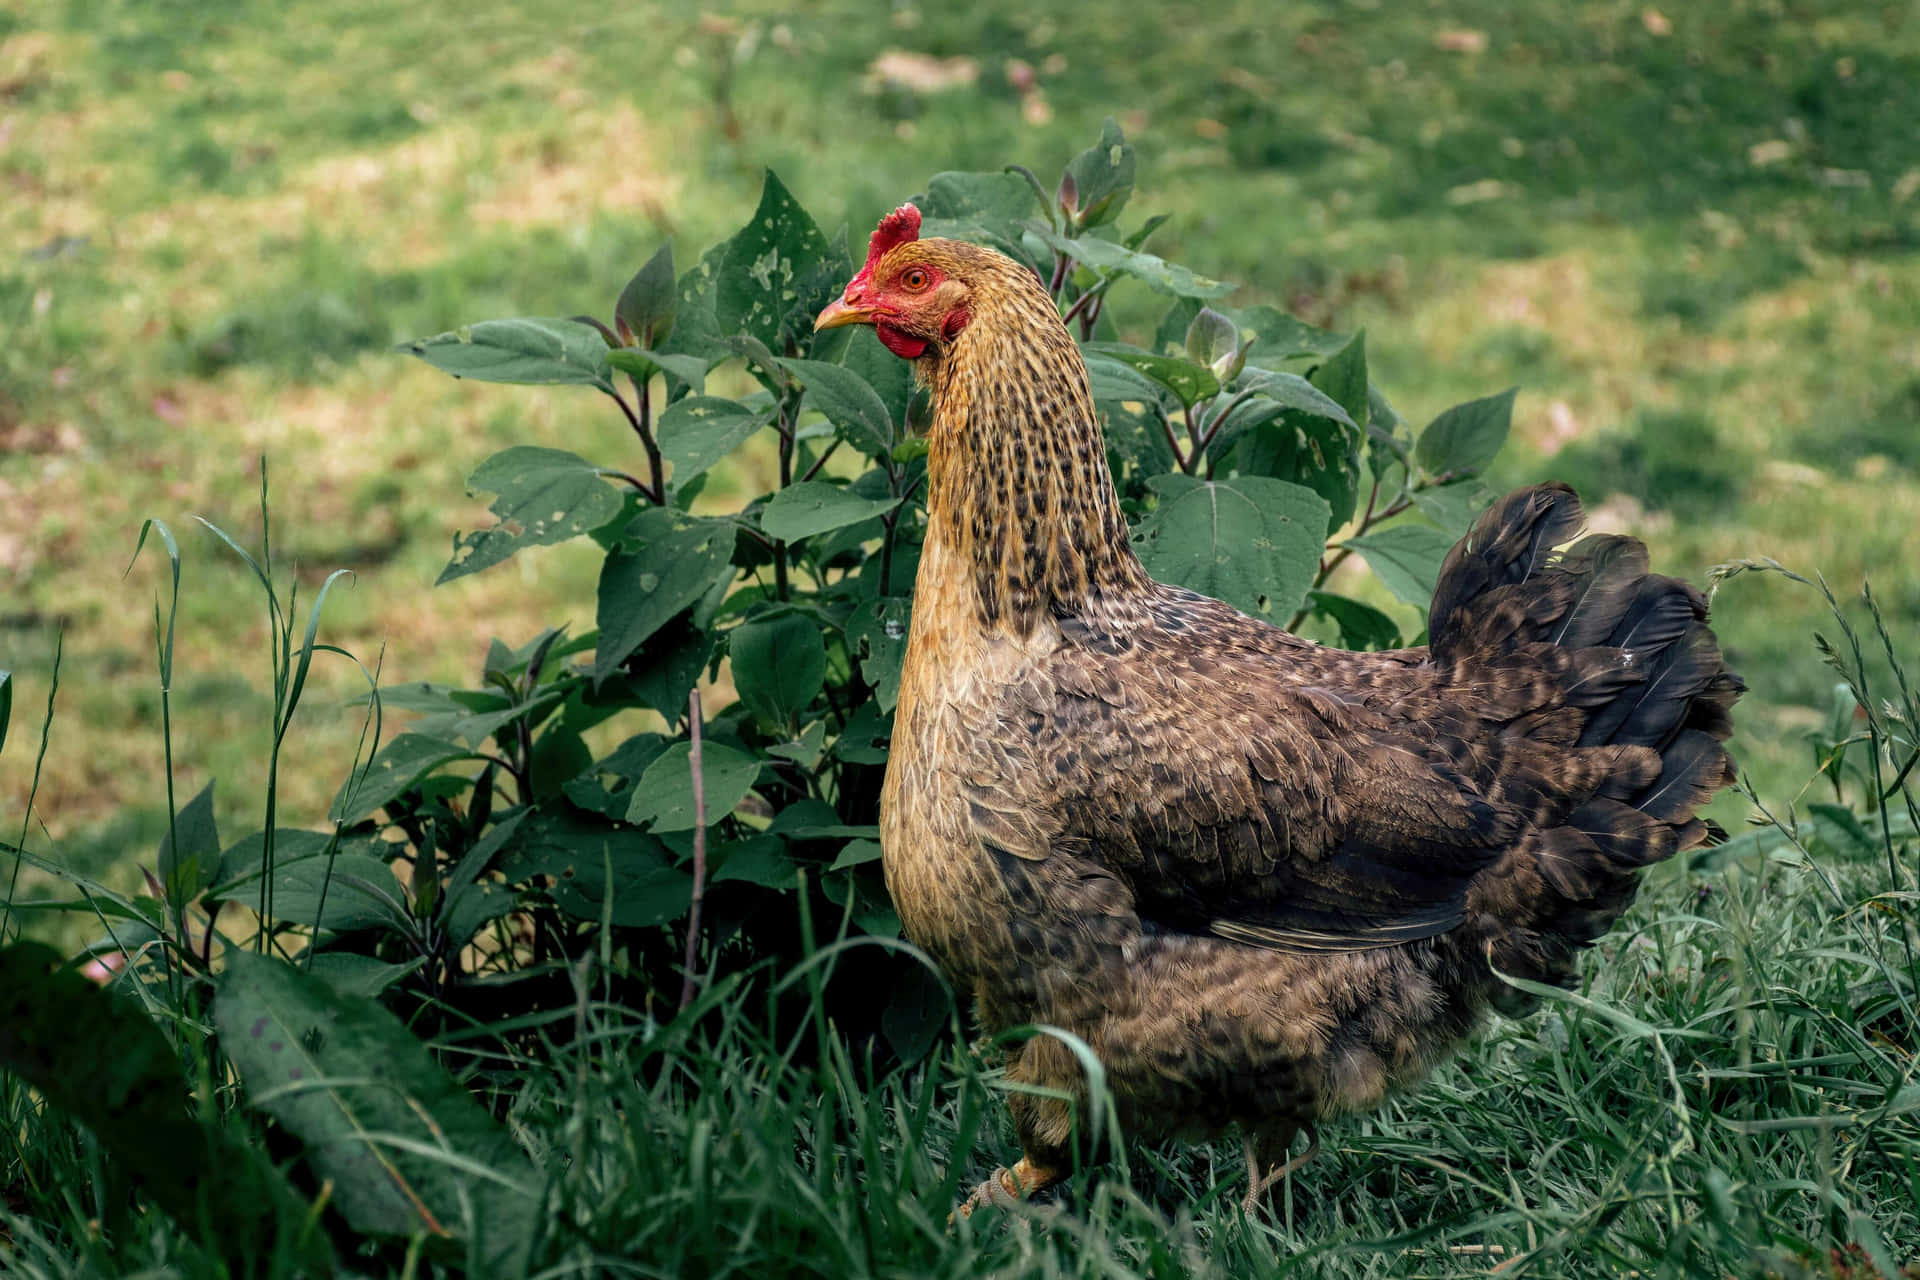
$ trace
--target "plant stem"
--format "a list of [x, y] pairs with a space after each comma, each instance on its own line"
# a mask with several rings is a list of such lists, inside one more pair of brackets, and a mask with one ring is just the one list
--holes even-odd
[[692, 893], [685, 942], [683, 984], [678, 1007], [683, 1011], [693, 1002], [698, 986], [696, 974], [700, 928], [706, 876], [706, 808], [702, 772], [702, 721], [700, 695], [697, 688], [689, 692], [690, 767], [695, 812]]
[[[779, 486], [783, 490], [793, 483], [793, 460], [796, 441], [797, 396], [790, 396], [782, 405], [776, 424], [780, 436], [779, 455]], [[784, 541], [776, 540], [773, 544], [773, 556], [776, 598], [784, 602], [790, 598], [787, 545]]]
[[800, 478], [804, 482], [813, 479], [840, 445], [840, 440], [834, 439]]
[[1188, 463], [1180, 448], [1177, 437], [1170, 419], [1163, 407], [1156, 402], [1153, 407], [1174, 460], [1178, 469], [1183, 472], [1188, 472]]
[[616, 391], [606, 392], [619, 407], [640, 439], [647, 454], [653, 478], [652, 486], [641, 485], [632, 477], [625, 477], [636, 484], [644, 496], [657, 505], [664, 505], [662, 459], [651, 429], [650, 399], [645, 388], [634, 380], [639, 389], [639, 413]]

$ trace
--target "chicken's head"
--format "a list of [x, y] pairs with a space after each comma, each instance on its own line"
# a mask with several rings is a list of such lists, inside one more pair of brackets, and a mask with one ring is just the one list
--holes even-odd
[[971, 320], [972, 287], [964, 277], [967, 246], [940, 239], [919, 240], [920, 210], [907, 203], [885, 216], [871, 237], [867, 261], [839, 298], [822, 310], [816, 320], [815, 331], [852, 324], [873, 324], [880, 341], [894, 354], [914, 360], [952, 341]]

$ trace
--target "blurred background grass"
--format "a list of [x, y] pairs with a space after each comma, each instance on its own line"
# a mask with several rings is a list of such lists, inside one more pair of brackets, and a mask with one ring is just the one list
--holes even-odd
[[[1323, 325], [1367, 328], [1373, 366], [1411, 420], [1518, 382], [1515, 434], [1495, 480], [1567, 479], [1583, 489], [1599, 526], [1644, 535], [1661, 567], [1701, 582], [1715, 562], [1768, 554], [1853, 592], [1869, 573], [1897, 631], [1920, 618], [1920, 579], [1909, 545], [1920, 475], [1920, 5], [1815, 0], [1680, 6], [1582, 2], [1341, 3], [742, 5], [719, 17], [648, 2], [560, 12], [485, 0], [452, 9], [364, 4], [28, 0], [0, 10], [0, 658], [17, 676], [14, 723], [0, 767], [0, 835], [19, 833], [57, 632], [66, 657], [32, 843], [122, 884], [165, 829], [151, 607], [165, 564], [153, 556], [122, 577], [144, 516], [171, 523], [187, 553], [173, 707], [181, 795], [217, 776], [228, 835], [258, 826], [270, 684], [263, 605], [247, 571], [189, 519], [198, 513], [257, 545], [261, 456], [271, 470], [276, 558], [310, 596], [331, 569], [354, 568], [357, 584], [330, 596], [323, 634], [398, 679], [469, 679], [495, 633], [517, 645], [548, 624], [592, 625], [594, 554], [563, 546], [431, 591], [454, 532], [486, 519], [462, 477], [501, 446], [540, 442], [629, 468], [638, 447], [594, 395], [458, 384], [391, 353], [393, 342], [504, 314], [606, 313], [625, 278], [669, 235], [685, 261], [750, 213], [764, 166], [773, 166], [827, 229], [848, 222], [853, 240], [936, 171], [1023, 163], [1050, 174], [1115, 115], [1141, 153], [1136, 212], [1171, 212], [1155, 250]], [[1812, 763], [1800, 735], [1823, 715], [1831, 680], [1808, 645], [1820, 602], [1771, 578], [1743, 577], [1718, 597], [1715, 624], [1750, 685], [1735, 749], [1765, 796], [1784, 804]], [[349, 762], [356, 677], [338, 661], [309, 691], [282, 778], [282, 819], [314, 826]], [[1164, 300], [1139, 292], [1116, 300], [1122, 327], [1147, 333]], [[764, 459], [746, 456], [731, 482], [765, 486]]]

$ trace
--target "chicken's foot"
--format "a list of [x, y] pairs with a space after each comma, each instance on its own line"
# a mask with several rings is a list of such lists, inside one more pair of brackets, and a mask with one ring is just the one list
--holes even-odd
[[1062, 1180], [1065, 1173], [1034, 1163], [1024, 1155], [1012, 1168], [1002, 1168], [976, 1187], [966, 1200], [955, 1210], [954, 1216], [969, 1217], [976, 1209], [985, 1207], [1010, 1208], [1036, 1193]]
[[1290, 1149], [1297, 1129], [1288, 1129], [1274, 1142], [1271, 1134], [1258, 1137], [1250, 1135], [1245, 1139], [1244, 1147], [1248, 1170], [1249, 1188], [1243, 1202], [1243, 1210], [1250, 1215], [1256, 1212], [1267, 1191], [1310, 1161], [1320, 1151], [1317, 1130], [1309, 1124], [1306, 1128], [1309, 1144], [1306, 1150], [1263, 1173], [1274, 1157], [1284, 1155]]

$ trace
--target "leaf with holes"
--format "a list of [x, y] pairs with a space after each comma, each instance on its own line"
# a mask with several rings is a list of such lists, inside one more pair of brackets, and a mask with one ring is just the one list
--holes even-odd
[[1118, 217], [1131, 195], [1135, 180], [1135, 155], [1116, 122], [1110, 117], [1104, 122], [1100, 142], [1073, 157], [1066, 168], [1063, 192], [1070, 190], [1077, 223], [1084, 229], [1103, 225]]
[[1308, 486], [1329, 504], [1329, 523], [1323, 537], [1354, 516], [1360, 473], [1359, 433], [1350, 426], [1330, 418], [1286, 409], [1242, 434], [1232, 457], [1232, 466], [1242, 474], [1265, 476]]
[[1419, 524], [1399, 523], [1383, 530], [1347, 539], [1345, 545], [1359, 552], [1383, 584], [1399, 599], [1422, 610], [1430, 604], [1440, 566], [1454, 543], [1453, 539], [1435, 529]]
[[1221, 599], [1254, 616], [1286, 620], [1298, 607], [1312, 583], [1321, 552], [1328, 513], [1326, 501], [1309, 488], [1269, 478], [1248, 476], [1211, 482], [1178, 473], [1154, 477], [1149, 483], [1160, 496], [1159, 506], [1134, 530], [1133, 541], [1144, 565], [1154, 577]]
[[780, 348], [783, 328], [793, 331], [795, 314], [803, 310], [808, 320], [831, 296], [819, 281], [820, 269], [832, 250], [820, 229], [770, 169], [765, 173], [760, 203], [750, 222], [729, 240], [715, 280], [714, 313], [721, 334], [747, 333], [771, 348]]
[[727, 519], [693, 517], [681, 512], [657, 508], [642, 512], [629, 527], [628, 538], [638, 546], [617, 549], [604, 563], [599, 581], [597, 622], [599, 630], [594, 669], [595, 680], [603, 680], [648, 638], [718, 585], [731, 581], [735, 526]]
[[756, 410], [732, 400], [694, 395], [675, 402], [663, 411], [657, 423], [657, 440], [664, 459], [672, 464], [671, 485], [677, 490], [713, 466], [773, 419], [770, 410]]
[[1219, 383], [1210, 370], [1182, 358], [1156, 355], [1121, 343], [1091, 343], [1085, 349], [1094, 355], [1109, 358], [1131, 368], [1174, 393], [1184, 408], [1219, 393]]
[[881, 711], [890, 713], [897, 703], [910, 622], [910, 599], [887, 598], [859, 603], [845, 625], [845, 637], [849, 655], [858, 661], [862, 677], [873, 689]]
[[468, 328], [414, 341], [400, 348], [447, 373], [471, 380], [526, 385], [588, 385], [612, 393], [607, 341], [595, 327], [575, 320], [521, 317], [476, 323]]
[[559, 543], [599, 528], [620, 513], [623, 497], [602, 477], [601, 470], [569, 451], [518, 445], [496, 454], [474, 470], [468, 481], [469, 493], [491, 492], [497, 495], [490, 508], [499, 521], [494, 526], [455, 537], [453, 555], [437, 580], [436, 586], [498, 564], [525, 547]]
[[518, 1143], [437, 1063], [417, 1036], [376, 1002], [348, 996], [278, 960], [231, 949], [217, 982], [212, 1014], [223, 1054], [237, 1070], [248, 1099], [302, 1141], [304, 1157], [333, 1188], [332, 1202], [356, 1230], [380, 1235], [432, 1235], [463, 1240], [494, 1274], [520, 1273], [535, 1240], [542, 1179]]
[[1229, 312], [1240, 327], [1251, 359], [1274, 363], [1301, 356], [1328, 357], [1350, 344], [1350, 336], [1312, 326], [1270, 305], [1260, 304]]
[[1030, 219], [1026, 229], [1053, 249], [1086, 266], [1108, 273], [1124, 275], [1141, 281], [1157, 291], [1181, 297], [1200, 299], [1216, 298], [1232, 291], [1235, 285], [1200, 276], [1185, 267], [1170, 263], [1152, 254], [1130, 249], [1118, 243], [1093, 237], [1068, 238], [1053, 231], [1042, 222]]
[[923, 237], [946, 237], [986, 243], [1029, 266], [1033, 265], [1022, 242], [1021, 225], [1037, 211], [1035, 189], [1019, 174], [999, 172], [948, 172], [937, 174], [929, 180], [927, 191], [913, 200], [924, 212]]

